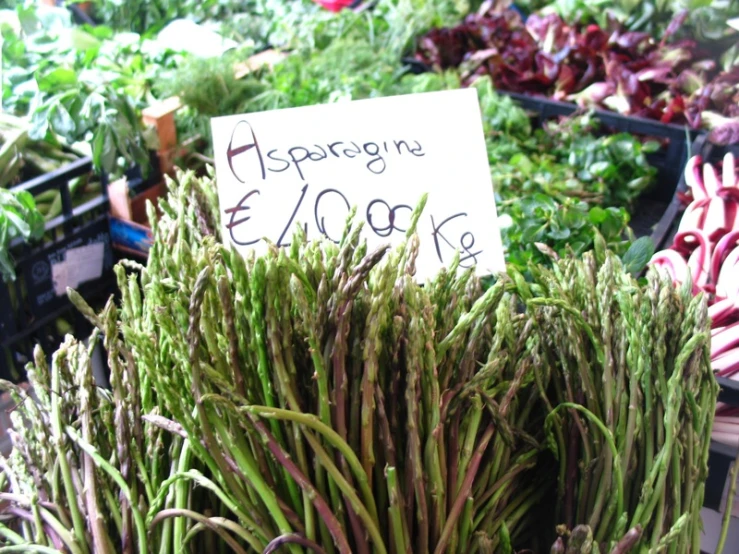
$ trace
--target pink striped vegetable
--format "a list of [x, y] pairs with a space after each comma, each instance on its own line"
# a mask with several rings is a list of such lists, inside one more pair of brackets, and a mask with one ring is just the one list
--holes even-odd
[[[685, 197], [688, 202], [672, 246], [654, 255], [650, 264], [663, 271], [676, 283], [684, 283], [688, 278], [692, 279], [694, 294], [705, 293], [709, 299], [708, 314], [712, 321], [711, 352], [713, 369], [719, 376], [739, 380], [739, 173], [734, 156], [729, 152], [724, 158], [721, 171], [707, 163], [703, 164], [700, 156], [692, 157], [686, 166], [685, 177], [689, 192]], [[739, 445], [739, 409], [719, 406], [713, 432], [714, 439], [727, 444]]]

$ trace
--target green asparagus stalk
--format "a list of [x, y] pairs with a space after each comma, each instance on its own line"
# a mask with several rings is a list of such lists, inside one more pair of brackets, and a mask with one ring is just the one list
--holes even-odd
[[514, 271], [486, 289], [475, 274], [453, 265], [422, 286], [413, 277], [420, 241], [413, 233], [403, 246], [369, 251], [351, 217], [339, 244], [308, 240], [300, 229], [287, 250], [270, 246], [264, 254], [243, 257], [218, 240], [218, 210], [213, 183], [180, 173], [160, 203], [161, 215], [149, 208], [155, 240], [146, 266], [127, 264], [117, 267], [120, 296], [98, 313], [73, 292], [69, 296], [103, 336], [111, 370], [111, 391], [100, 390], [90, 381], [89, 352], [70, 338], [55, 356], [50, 379], [43, 354], [37, 355], [29, 377], [38, 393], [18, 405], [14, 454], [0, 465], [0, 539], [10, 545], [84, 552], [261, 552], [454, 553], [536, 551], [553, 544], [552, 552], [692, 552], [700, 536], [700, 512], [707, 469], [707, 437], [718, 391], [710, 369], [705, 300], [680, 291], [651, 271], [645, 284], [635, 281], [612, 254], [563, 257], [549, 269], [532, 266], [528, 281]]

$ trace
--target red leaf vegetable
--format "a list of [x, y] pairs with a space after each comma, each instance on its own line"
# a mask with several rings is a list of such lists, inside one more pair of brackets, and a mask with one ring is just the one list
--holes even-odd
[[525, 23], [515, 10], [490, 11], [468, 15], [462, 24], [452, 28], [434, 29], [419, 39], [415, 58], [429, 67], [441, 70], [461, 66], [464, 85], [469, 85], [478, 75], [489, 74], [498, 89], [550, 97], [575, 102], [582, 107], [596, 107], [671, 123], [711, 129], [711, 139], [720, 144], [739, 143], [739, 64], [722, 73], [709, 52], [703, 52], [695, 40], [672, 40], [686, 14], [678, 14], [659, 43], [646, 33], [625, 31], [614, 20], [606, 30], [594, 24], [585, 26], [569, 25], [555, 14], [529, 16]]

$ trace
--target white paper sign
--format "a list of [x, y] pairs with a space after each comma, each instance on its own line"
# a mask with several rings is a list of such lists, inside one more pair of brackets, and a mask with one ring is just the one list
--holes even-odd
[[289, 244], [297, 224], [303, 225], [310, 240], [323, 234], [334, 242], [340, 239], [350, 207], [357, 207], [357, 218], [365, 221], [364, 235], [370, 247], [403, 242], [412, 212], [425, 192], [429, 197], [417, 228], [420, 240], [417, 278], [428, 279], [450, 263], [458, 250], [463, 268], [475, 266], [478, 275], [504, 271], [504, 258], [476, 89], [464, 89], [313, 106], [216, 118], [212, 120], [214, 152], [224, 238], [240, 250], [266, 251], [265, 238], [283, 247]]
[[59, 296], [66, 294], [67, 287], [76, 288], [83, 283], [100, 278], [102, 274], [104, 258], [104, 242], [97, 242], [83, 246], [69, 249], [65, 252], [65, 260], [52, 265], [52, 277], [55, 293]]

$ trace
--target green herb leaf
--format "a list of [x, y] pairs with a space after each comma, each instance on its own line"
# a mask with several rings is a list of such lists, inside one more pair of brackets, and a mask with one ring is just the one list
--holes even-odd
[[49, 120], [48, 116], [49, 106], [42, 106], [33, 113], [31, 119], [31, 126], [29, 130], [29, 137], [34, 140], [42, 140], [46, 137], [49, 127]]
[[543, 238], [547, 225], [536, 222], [531, 222], [526, 224], [522, 230], [521, 241], [524, 243], [531, 243], [539, 241]]
[[603, 209], [597, 206], [591, 208], [589, 214], [589, 218], [592, 224], [598, 225], [602, 223], [606, 220], [607, 216], [607, 212]]
[[49, 117], [52, 128], [54, 132], [64, 136], [73, 134], [75, 131], [75, 123], [66, 108], [60, 103], [56, 103], [49, 109]]
[[571, 231], [566, 225], [562, 225], [557, 218], [551, 220], [550, 225], [550, 229], [548, 234], [552, 239], [557, 240], [564, 240], [570, 237]]
[[107, 125], [103, 125], [98, 130], [93, 138], [92, 149], [93, 163], [107, 172], [112, 172], [115, 166], [116, 158], [116, 150], [113, 130]]
[[77, 84], [77, 73], [72, 69], [64, 67], [58, 67], [56, 68], [37, 79], [39, 89], [43, 92], [57, 91], [61, 88], [65, 88]]
[[654, 254], [655, 250], [655, 246], [650, 237], [641, 237], [632, 243], [622, 259], [626, 270], [630, 272], [634, 277], [643, 271], [647, 264]]

